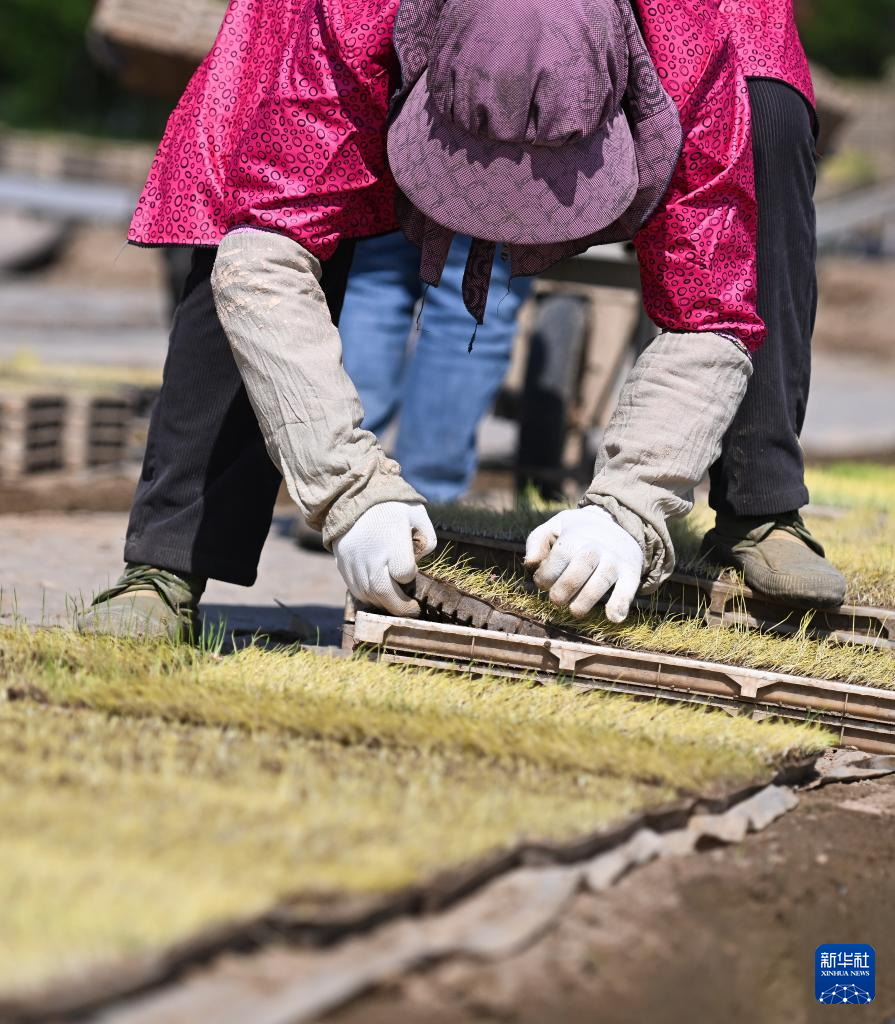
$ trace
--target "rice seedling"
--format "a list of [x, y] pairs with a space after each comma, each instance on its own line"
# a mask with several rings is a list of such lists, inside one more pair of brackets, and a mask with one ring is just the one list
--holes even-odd
[[439, 530], [472, 536], [504, 541], [523, 543], [530, 532], [557, 512], [570, 506], [560, 504], [552, 505], [530, 504], [521, 501], [514, 508], [504, 511], [480, 505], [460, 503], [436, 504], [429, 507], [430, 518]]
[[822, 750], [832, 739], [817, 727], [740, 719], [692, 708], [656, 705], [572, 689], [443, 674], [290, 651], [246, 650], [231, 656], [170, 645], [85, 637], [65, 632], [7, 629], [0, 639], [0, 994], [19, 993], [131, 957], [147, 955], [211, 926], [251, 918], [285, 902], [298, 915], [335, 906], [339, 898], [387, 894], [531, 840], [567, 841], [692, 792], [719, 793], [761, 779], [791, 758]]
[[746, 667], [889, 688], [895, 687], [895, 659], [888, 651], [812, 638], [807, 632], [807, 622], [792, 636], [776, 636], [743, 626], [708, 629], [701, 619], [666, 616], [636, 610], [623, 624], [610, 623], [599, 608], [583, 619], [576, 619], [566, 610], [551, 603], [547, 596], [533, 590], [523, 577], [511, 573], [499, 574], [474, 568], [464, 561], [454, 561], [448, 551], [425, 566], [427, 573], [507, 610], [572, 631], [589, 641], [643, 651], [681, 655]]
[[829, 557], [844, 570], [849, 582], [849, 600], [856, 604], [895, 608], [895, 467], [845, 463], [820, 470], [809, 470], [806, 476], [812, 499], [818, 505], [840, 510], [840, 514], [809, 517], [812, 527], [825, 545]]
[[[431, 573], [482, 598], [542, 621], [572, 629], [586, 639], [633, 649], [683, 655], [748, 667], [884, 687], [895, 687], [895, 660], [889, 652], [815, 639], [808, 634], [808, 619], [793, 636], [779, 637], [741, 626], [707, 630], [701, 620], [638, 612], [620, 626], [610, 623], [599, 611], [584, 620], [576, 620], [525, 585], [520, 577], [483, 572], [452, 560], [449, 553], [427, 568]], [[805, 517], [816, 536], [824, 543], [829, 558], [847, 574], [850, 604], [895, 608], [895, 471], [888, 467], [849, 463], [808, 471], [808, 481], [817, 509]], [[434, 507], [433, 519], [443, 529], [462, 534], [522, 543], [533, 528], [557, 510], [523, 505], [508, 513], [460, 505]], [[678, 572], [737, 582], [737, 573], [708, 563], [699, 556], [702, 538], [713, 522], [713, 513], [704, 505], [697, 505], [689, 518], [670, 524], [678, 560]]]
[[[895, 608], [895, 468], [855, 463], [843, 463], [820, 469], [808, 469], [806, 476], [814, 504], [805, 515], [806, 522], [825, 547], [827, 555], [844, 573], [848, 581], [848, 604]], [[531, 530], [564, 506], [539, 506], [523, 503], [507, 512], [467, 505], [435, 505], [432, 510], [433, 521], [442, 530], [498, 540], [523, 543]], [[670, 523], [670, 530], [676, 553], [678, 572], [704, 578], [737, 581], [738, 573], [712, 564], [699, 556], [703, 535], [713, 525], [714, 515], [706, 504], [697, 504], [688, 518]]]
[[753, 737], [748, 723], [691, 713], [673, 707], [579, 695], [562, 686], [525, 685], [496, 678], [483, 679], [417, 669], [404, 669], [357, 659], [329, 659], [298, 651], [269, 652], [253, 647], [223, 658], [185, 647], [86, 637], [59, 631], [0, 631], [0, 682], [16, 693], [17, 680], [27, 680], [27, 691], [52, 705], [187, 724], [258, 731], [275, 730], [303, 738], [428, 750], [457, 749], [475, 756], [515, 763], [519, 758], [560, 770], [615, 771], [696, 791], [717, 775], [718, 766], [701, 745], [742, 735]]
[[160, 373], [154, 369], [129, 366], [88, 365], [45, 362], [31, 350], [21, 349], [8, 358], [0, 360], [0, 387], [5, 392], [31, 391], [62, 387], [71, 390], [87, 390], [91, 391], [118, 390], [124, 386], [152, 388], [160, 385]]
[[806, 481], [813, 505], [847, 508], [873, 508], [884, 511], [892, 511], [895, 506], [895, 467], [881, 464], [850, 462], [841, 462], [822, 468], [808, 467], [806, 471]]

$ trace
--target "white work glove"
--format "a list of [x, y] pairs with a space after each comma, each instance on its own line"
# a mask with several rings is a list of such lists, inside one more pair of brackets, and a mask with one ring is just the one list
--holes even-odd
[[348, 532], [334, 542], [332, 548], [340, 572], [350, 592], [357, 600], [382, 608], [395, 615], [409, 617], [417, 616], [420, 610], [418, 602], [407, 595], [401, 586], [413, 582], [416, 576], [418, 559], [434, 550], [437, 543], [436, 534], [423, 505], [392, 501], [388, 501], [373, 506], [361, 515]]
[[525, 563], [527, 568], [536, 569], [534, 580], [539, 588], [549, 592], [549, 599], [559, 606], [567, 606], [574, 616], [583, 617], [612, 589], [612, 594], [606, 605], [606, 616], [612, 622], [622, 622], [627, 616], [640, 584], [644, 566], [644, 558], [639, 544], [602, 509], [592, 506], [561, 512], [533, 531], [527, 541]]

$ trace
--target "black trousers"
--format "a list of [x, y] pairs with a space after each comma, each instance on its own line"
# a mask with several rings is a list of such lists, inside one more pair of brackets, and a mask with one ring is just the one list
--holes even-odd
[[[143, 470], [131, 514], [125, 550], [126, 560], [244, 585], [254, 583], [261, 551], [268, 533], [281, 477], [270, 460], [226, 338], [215, 311], [210, 282], [215, 250], [197, 250], [173, 327], [160, 397], [153, 414]], [[814, 146], [810, 109], [798, 93], [777, 81], [750, 80], [759, 216], [758, 262], [759, 309], [769, 328], [768, 341], [755, 357], [755, 370], [743, 405], [725, 441], [722, 456], [711, 472], [711, 503], [718, 511], [752, 515], [795, 510], [807, 501], [798, 437], [804, 416], [810, 371], [810, 344], [816, 300], [813, 192]], [[340, 312], [351, 259], [350, 247], [344, 246], [325, 267], [323, 285], [336, 323]]]
[[813, 199], [816, 171], [813, 113], [802, 95], [779, 81], [752, 78], [748, 82], [752, 115], [753, 147], [759, 219], [757, 246], [758, 310], [768, 329], [767, 340], [754, 356], [754, 372], [743, 403], [724, 441], [721, 457], [710, 471], [710, 504], [718, 512], [731, 515], [766, 515], [797, 510], [808, 502], [800, 440], [808, 397], [811, 367], [811, 343], [817, 304], [815, 213]]
[[[225, 334], [216, 315], [210, 280], [216, 249], [195, 249], [191, 269], [174, 318], [160, 394], [152, 414], [143, 466], [131, 512], [125, 547], [125, 560], [248, 586], [254, 582], [262, 548], [269, 531], [282, 476], [271, 461]], [[352, 243], [343, 243], [333, 258], [323, 265], [322, 287], [335, 323], [340, 315], [354, 248]]]

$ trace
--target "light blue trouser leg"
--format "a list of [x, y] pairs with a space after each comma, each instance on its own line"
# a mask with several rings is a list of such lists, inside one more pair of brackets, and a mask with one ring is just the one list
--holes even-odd
[[500, 258], [496, 259], [484, 325], [479, 328], [471, 355], [467, 350], [476, 325], [462, 303], [461, 287], [470, 240], [458, 238], [453, 247], [439, 288], [428, 288], [416, 348], [408, 350], [408, 341], [414, 327], [413, 310], [423, 290], [418, 278], [419, 250], [398, 233], [358, 243], [340, 323], [346, 369], [358, 389], [365, 411], [364, 426], [380, 436], [397, 411], [400, 415], [396, 452], [406, 480], [431, 501], [449, 501], [466, 492], [476, 469], [476, 433], [479, 422], [492, 405], [509, 364], [518, 311], [532, 286], [529, 279], [516, 279], [510, 286], [508, 267]]
[[405, 380], [395, 455], [401, 465], [406, 480], [431, 501], [451, 501], [461, 496], [470, 486], [477, 465], [476, 435], [479, 422], [491, 408], [509, 365], [519, 309], [531, 289], [531, 280], [520, 278], [510, 283], [508, 263], [496, 257], [484, 324], [478, 329], [472, 354], [467, 350], [475, 328], [474, 320], [463, 305], [461, 289], [470, 240], [457, 238], [452, 248], [440, 287], [428, 290], [415, 352]]
[[419, 280], [419, 251], [405, 239], [401, 231], [357, 242], [340, 322], [344, 365], [358, 390], [365, 411], [364, 426], [380, 437], [398, 411], [408, 356], [408, 343], [416, 304], [422, 293], [422, 286]]

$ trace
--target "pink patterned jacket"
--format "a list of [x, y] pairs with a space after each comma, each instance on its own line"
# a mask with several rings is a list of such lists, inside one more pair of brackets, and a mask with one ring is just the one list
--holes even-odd
[[[140, 245], [216, 245], [230, 228], [246, 224], [284, 232], [324, 261], [342, 239], [367, 237], [395, 228], [394, 186], [384, 153], [387, 103], [399, 72], [391, 40], [399, 0], [231, 0], [219, 36], [172, 115], [133, 219], [128, 239]], [[756, 216], [746, 75], [784, 80], [814, 102], [807, 62], [798, 38], [790, 0], [636, 0], [645, 40], [667, 91], [679, 105], [685, 141], [678, 167], [662, 205], [635, 238], [648, 313], [659, 325], [675, 331], [721, 330], [755, 348], [765, 331], [756, 311], [755, 258]]]

